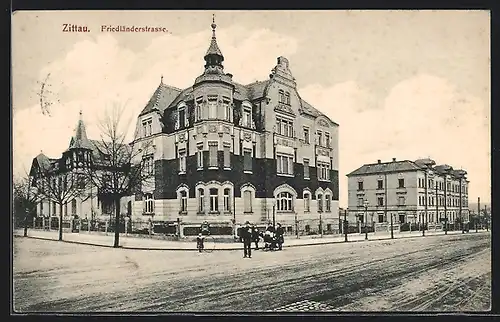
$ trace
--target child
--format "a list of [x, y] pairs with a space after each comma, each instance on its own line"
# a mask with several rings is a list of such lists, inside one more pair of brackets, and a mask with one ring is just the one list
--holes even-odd
[[197, 247], [200, 253], [203, 251], [204, 247], [204, 239], [205, 237], [201, 234], [203, 233], [199, 233], [198, 237], [197, 238]]

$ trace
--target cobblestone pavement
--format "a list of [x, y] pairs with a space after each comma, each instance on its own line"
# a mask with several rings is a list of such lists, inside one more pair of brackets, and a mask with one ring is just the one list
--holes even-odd
[[286, 305], [282, 306], [271, 311], [274, 312], [335, 312], [339, 310], [332, 307], [326, 304], [310, 300], [304, 300], [296, 302]]

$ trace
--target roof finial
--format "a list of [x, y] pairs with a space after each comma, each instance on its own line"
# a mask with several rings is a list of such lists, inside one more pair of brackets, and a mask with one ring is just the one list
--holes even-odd
[[163, 75], [161, 75], [161, 84], [163, 84]]
[[212, 37], [214, 39], [216, 38], [215, 31], [215, 30], [217, 26], [215, 23], [215, 14], [213, 14], [213, 21], [211, 25], [212, 31], [213, 32]]
[[81, 108], [79, 112], [80, 120], [82, 119], [82, 110]]

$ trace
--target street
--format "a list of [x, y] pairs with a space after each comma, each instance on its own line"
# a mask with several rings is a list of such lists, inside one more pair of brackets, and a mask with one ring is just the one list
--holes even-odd
[[242, 251], [203, 253], [179, 251], [116, 249], [16, 237], [14, 241], [14, 307], [17, 312], [115, 312], [119, 311], [150, 312], [175, 312], [198, 311], [204, 312], [327, 311], [489, 311], [491, 299], [491, 260], [490, 233], [477, 233], [407, 239], [347, 243], [289, 248], [279, 252], [254, 251], [251, 259], [242, 259]]

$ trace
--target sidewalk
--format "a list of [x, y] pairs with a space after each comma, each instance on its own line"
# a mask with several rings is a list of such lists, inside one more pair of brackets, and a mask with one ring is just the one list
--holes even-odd
[[[196, 250], [196, 242], [157, 240], [159, 239], [130, 237], [120, 234], [120, 244], [121, 248], [142, 250], [176, 250], [183, 251]], [[73, 243], [83, 244], [106, 247], [112, 247], [114, 240], [114, 233], [109, 233], [106, 235], [95, 233], [71, 233], [67, 232], [63, 234], [63, 241]], [[339, 243], [345, 242], [345, 235], [326, 235], [322, 237], [301, 236], [298, 240], [295, 236], [286, 236], [284, 247], [291, 247], [308, 246]], [[49, 240], [58, 240], [58, 231], [54, 230], [50, 231], [46, 231], [35, 229], [28, 229], [28, 237]], [[243, 246], [239, 243], [215, 243], [215, 250], [241, 250]], [[394, 239], [422, 237], [422, 231], [414, 231], [412, 232], [394, 232]], [[391, 239], [390, 233], [382, 232], [368, 233], [368, 240], [386, 240]], [[365, 234], [354, 233], [348, 235], [348, 242], [358, 242], [365, 241]], [[444, 235], [444, 231], [426, 231], [425, 236], [435, 236]], [[14, 231], [14, 236], [23, 236], [23, 230], [19, 229]], [[452, 235], [461, 234], [461, 231], [449, 231], [447, 235]], [[471, 230], [468, 234], [475, 233], [475, 230]], [[486, 230], [480, 230], [477, 232], [486, 232]]]

